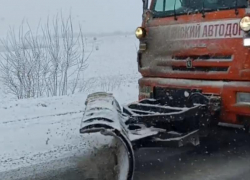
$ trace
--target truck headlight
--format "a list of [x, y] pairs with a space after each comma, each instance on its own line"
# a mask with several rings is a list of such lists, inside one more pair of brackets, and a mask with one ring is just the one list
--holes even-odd
[[244, 47], [249, 47], [250, 45], [250, 38], [245, 38], [247, 39], [243, 39], [243, 43]]
[[250, 29], [250, 17], [246, 16], [242, 18], [240, 22], [240, 28], [244, 31], [249, 31]]
[[250, 93], [246, 93], [241, 92], [237, 93], [237, 103], [250, 103]]
[[146, 30], [142, 27], [138, 27], [135, 32], [136, 37], [139, 39], [141, 39], [145, 37], [146, 35]]

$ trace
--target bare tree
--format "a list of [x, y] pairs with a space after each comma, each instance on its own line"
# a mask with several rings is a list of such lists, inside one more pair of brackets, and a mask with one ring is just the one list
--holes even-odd
[[100, 91], [111, 92], [120, 88], [125, 79], [123, 77], [119, 76], [103, 76], [101, 77], [94, 77], [89, 79], [85, 81], [81, 81], [81, 85], [79, 89], [79, 92], [86, 92], [91, 93], [95, 91]]
[[[33, 32], [27, 22], [28, 30], [24, 32], [24, 23], [22, 23], [17, 34], [13, 29], [10, 30], [6, 38], [1, 40], [5, 51], [2, 55], [3, 59], [0, 63], [0, 69], [2, 73], [2, 77], [1, 78], [8, 92], [14, 94], [18, 99], [45, 96], [58, 96], [76, 92], [79, 87], [79, 79], [83, 77], [83, 72], [87, 67], [87, 61], [92, 51], [85, 57], [84, 37], [82, 32], [82, 28], [80, 26], [78, 33], [74, 32], [71, 16], [65, 18], [57, 16], [50, 21], [48, 17], [46, 24], [42, 26], [39, 25], [35, 34]], [[37, 34], [42, 31], [41, 35]]]

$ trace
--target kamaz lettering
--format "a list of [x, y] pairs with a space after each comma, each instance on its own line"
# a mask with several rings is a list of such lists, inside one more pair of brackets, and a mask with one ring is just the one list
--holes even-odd
[[157, 28], [162, 29], [164, 29], [167, 33], [166, 39], [175, 41], [178, 40], [182, 40], [203, 39], [208, 39], [229, 38], [239, 38], [243, 37], [243, 33], [240, 28], [239, 23], [240, 19], [236, 19], [238, 20], [223, 21], [219, 22], [199, 23], [195, 24], [171, 25], [161, 27], [157, 27]]

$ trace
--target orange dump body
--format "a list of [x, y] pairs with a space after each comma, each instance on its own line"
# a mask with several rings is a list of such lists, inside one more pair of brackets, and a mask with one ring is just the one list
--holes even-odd
[[147, 31], [146, 37], [140, 40], [140, 46], [145, 48], [138, 53], [138, 61], [139, 71], [143, 76], [139, 81], [140, 88], [139, 99], [141, 99], [149, 96], [149, 91], [153, 91], [154, 87], [159, 87], [177, 89], [199, 89], [205, 94], [213, 94], [221, 97], [222, 105], [222, 109], [220, 115], [220, 120], [228, 123], [241, 124], [250, 119], [250, 102], [240, 102], [237, 98], [237, 93], [250, 93], [250, 48], [243, 45], [244, 39], [250, 37], [250, 33], [242, 31], [239, 24], [240, 20], [245, 16], [250, 15], [250, 9], [246, 8], [238, 8], [238, 14], [235, 13], [235, 9], [231, 9], [211, 12], [205, 12], [205, 17], [200, 13], [186, 15], [178, 15], [176, 21], [173, 16], [157, 18], [152, 18], [149, 14], [144, 17], [143, 26]]

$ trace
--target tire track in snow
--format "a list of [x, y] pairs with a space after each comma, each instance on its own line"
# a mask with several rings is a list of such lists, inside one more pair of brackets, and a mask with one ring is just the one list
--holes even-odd
[[43, 116], [39, 116], [30, 118], [20, 119], [15, 120], [11, 120], [0, 122], [0, 124], [6, 124], [19, 122], [24, 121], [29, 121], [41, 118], [46, 118], [56, 116], [72, 115], [73, 114], [83, 113], [85, 111], [81, 110], [83, 111], [73, 112], [71, 112], [61, 113], [49, 115]]

